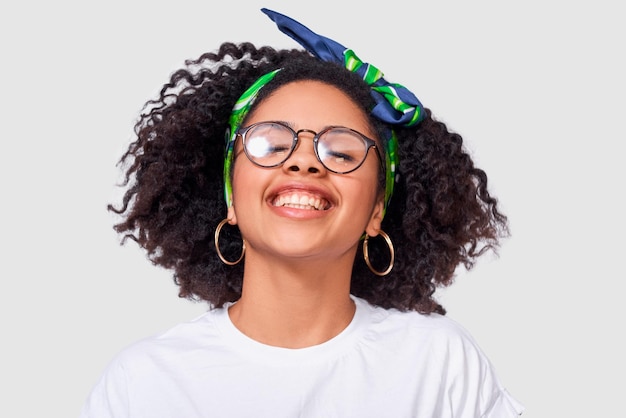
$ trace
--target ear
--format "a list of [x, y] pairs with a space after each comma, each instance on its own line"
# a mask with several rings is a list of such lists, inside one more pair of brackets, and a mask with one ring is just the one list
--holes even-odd
[[229, 222], [227, 222], [231, 225], [236, 225], [237, 223], [237, 219], [236, 212], [234, 208], [234, 205], [232, 205], [228, 207], [227, 215], [227, 219], [229, 219]]
[[384, 212], [384, 198], [380, 197], [374, 207], [368, 223], [365, 229], [365, 231], [368, 235], [373, 237], [378, 235], [381, 228], [382, 221]]

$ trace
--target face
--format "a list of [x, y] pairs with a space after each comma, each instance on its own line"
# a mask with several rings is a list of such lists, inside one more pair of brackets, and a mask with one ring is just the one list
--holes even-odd
[[[383, 197], [378, 183], [379, 161], [375, 151], [370, 149], [361, 167], [351, 173], [337, 174], [329, 171], [317, 160], [313, 145], [313, 133], [303, 131], [299, 136], [297, 148], [281, 166], [272, 168], [259, 167], [248, 160], [242, 148], [241, 137], [237, 140], [233, 173], [233, 205], [229, 210], [229, 218], [238, 225], [247, 244], [246, 257], [256, 254], [268, 256], [308, 258], [353, 257], [360, 238], [364, 232], [374, 236], [379, 230], [382, 217]], [[367, 117], [347, 95], [335, 87], [316, 81], [296, 81], [281, 87], [259, 104], [249, 116], [245, 125], [263, 121], [281, 121], [295, 130], [304, 129], [318, 132], [329, 126], [344, 126], [358, 131], [370, 138], [377, 138], [367, 122]]]

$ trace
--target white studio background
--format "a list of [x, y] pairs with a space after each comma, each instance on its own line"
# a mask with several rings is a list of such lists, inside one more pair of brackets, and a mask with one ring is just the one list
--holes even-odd
[[0, 7], [2, 149], [0, 155], [2, 263], [0, 417], [74, 417], [108, 361], [125, 345], [202, 313], [206, 307], [179, 299], [169, 273], [152, 266], [132, 243], [121, 247], [105, 205], [118, 197], [119, 170], [114, 166], [132, 137], [132, 127], [141, 107], [187, 59], [215, 49], [224, 41], [248, 41], [280, 47], [298, 47], [258, 10], [264, 6], [294, 17], [315, 31], [341, 42], [384, 71], [388, 80], [406, 84], [450, 128], [462, 134], [478, 165], [488, 172], [491, 188], [511, 222], [512, 237], [503, 243], [499, 258], [487, 256], [469, 273], [460, 271], [455, 285], [439, 294], [450, 315], [470, 330], [494, 364], [506, 388], [527, 407], [526, 418], [613, 416], [624, 412], [620, 401], [624, 388], [624, 268], [624, 117], [626, 28], [619, 2], [547, 1], [508, 2], [488, 1], [399, 1], [368, 6], [368, 2], [324, 0], [306, 3], [274, 0], [241, 2], [179, 1], [133, 1], [85, 2], [63, 0], [55, 2], [9, 2]]

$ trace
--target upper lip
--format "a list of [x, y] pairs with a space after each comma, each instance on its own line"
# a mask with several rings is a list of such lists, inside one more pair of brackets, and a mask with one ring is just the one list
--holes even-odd
[[300, 183], [289, 183], [276, 186], [269, 191], [267, 200], [270, 205], [281, 195], [296, 193], [321, 199], [322, 209], [326, 210], [335, 205], [334, 200], [326, 189], [315, 185]]

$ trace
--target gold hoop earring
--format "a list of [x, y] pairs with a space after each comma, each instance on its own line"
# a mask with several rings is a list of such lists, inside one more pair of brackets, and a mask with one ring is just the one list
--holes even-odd
[[389, 264], [387, 268], [383, 271], [378, 271], [374, 269], [370, 262], [369, 258], [368, 247], [368, 243], [369, 235], [366, 234], [363, 243], [363, 254], [365, 262], [369, 268], [375, 275], [380, 276], [384, 276], [388, 274], [392, 269], [394, 264], [395, 258], [395, 251], [392, 242], [390, 238], [384, 231], [380, 230], [379, 233], [385, 240], [389, 249], [391, 259]]
[[245, 253], [246, 248], [245, 244], [245, 240], [242, 240], [242, 251], [240, 257], [235, 261], [230, 261], [225, 259], [220, 250], [219, 245], [219, 238], [222, 227], [231, 219], [226, 218], [218, 224], [215, 233], [215, 239], [214, 237], [216, 251], [218, 256], [222, 262], [230, 266], [238, 264], [243, 258]]

